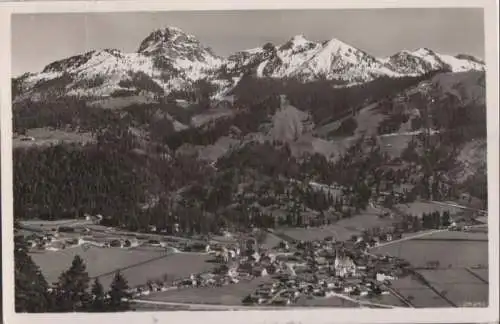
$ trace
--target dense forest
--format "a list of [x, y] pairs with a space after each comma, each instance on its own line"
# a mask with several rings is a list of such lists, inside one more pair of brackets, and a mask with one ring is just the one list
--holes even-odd
[[[213, 121], [198, 128], [191, 127], [178, 131], [174, 129], [172, 118], [188, 125], [193, 116], [205, 110], [208, 98], [214, 89], [205, 81], [200, 81], [190, 95], [197, 97], [199, 101], [183, 108], [171, 100], [147, 104], [133, 104], [123, 109], [107, 110], [88, 106], [83, 99], [67, 98], [53, 102], [37, 101], [22, 101], [14, 106], [14, 130], [20, 133], [34, 127], [49, 127], [92, 132], [97, 141], [84, 146], [63, 144], [56, 146], [14, 150], [14, 208], [16, 217], [21, 219], [36, 218], [51, 219], [70, 218], [88, 213], [105, 215], [106, 224], [142, 230], [153, 224], [172, 232], [173, 224], [179, 224], [183, 232], [213, 232], [225, 226], [260, 225], [273, 226], [278, 222], [296, 226], [297, 220], [275, 220], [267, 207], [296, 205], [296, 210], [322, 212], [332, 209], [340, 213], [339, 202], [332, 196], [310, 188], [307, 184], [310, 180], [344, 187], [345, 204], [361, 210], [382, 191], [409, 181], [415, 188], [404, 197], [409, 200], [419, 197], [441, 199], [453, 197], [464, 188], [455, 186], [445, 171], [459, 167], [455, 159], [461, 146], [467, 138], [484, 137], [485, 110], [457, 104], [452, 97], [445, 98], [432, 117], [432, 124], [443, 132], [430, 138], [417, 138], [408, 145], [399, 160], [391, 158], [379, 148], [375, 138], [361, 138], [334, 162], [319, 154], [306, 155], [298, 159], [286, 143], [277, 142], [249, 143], [227, 153], [213, 165], [175, 152], [183, 144], [208, 145], [231, 133], [241, 136], [258, 131], [279, 108], [279, 94], [285, 94], [292, 103], [302, 110], [310, 112], [318, 124], [352, 113], [370, 100], [381, 100], [383, 108], [393, 111], [389, 104], [392, 95], [431, 76], [398, 79], [381, 79], [362, 85], [345, 88], [334, 88], [327, 80], [304, 84], [293, 80], [257, 79], [247, 75], [233, 91], [236, 96], [236, 114]], [[240, 185], [247, 182], [260, 183], [263, 188], [274, 186], [290, 188], [290, 178], [303, 183], [299, 189], [259, 194], [257, 198], [260, 207], [249, 213], [251, 202], [239, 192]], [[380, 124], [379, 133], [391, 132], [410, 117], [402, 113], [393, 113]], [[357, 126], [355, 118], [347, 118], [328, 137], [352, 135]], [[470, 178], [469, 186], [476, 196], [485, 199], [486, 177]], [[384, 166], [403, 162], [406, 166], [395, 171]], [[141, 76], [134, 75], [129, 82], [141, 82]], [[422, 150], [423, 142], [427, 142], [427, 150]], [[411, 174], [419, 175], [419, 179], [412, 179]], [[252, 192], [261, 188], [253, 188], [246, 191]]]
[[302, 110], [310, 112], [315, 123], [319, 125], [333, 121], [354, 112], [368, 102], [381, 100], [389, 97], [435, 75], [447, 71], [435, 71], [418, 77], [386, 78], [381, 78], [359, 85], [348, 87], [337, 87], [330, 81], [323, 80], [306, 83], [293, 79], [282, 80], [267, 78], [258, 78], [248, 75], [241, 79], [237, 86], [232, 92], [239, 99], [238, 104], [242, 106], [254, 104], [260, 102], [263, 98], [276, 96], [280, 94], [286, 95], [291, 104]]

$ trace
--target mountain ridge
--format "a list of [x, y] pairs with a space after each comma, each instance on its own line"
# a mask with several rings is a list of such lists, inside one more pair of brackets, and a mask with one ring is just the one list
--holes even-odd
[[[51, 92], [53, 96], [73, 95], [87, 97], [119, 96], [139, 94], [146, 95], [162, 95], [192, 87], [197, 80], [208, 80], [216, 89], [216, 94], [220, 94], [235, 86], [243, 75], [252, 74], [258, 77], [283, 78], [296, 78], [303, 82], [308, 82], [323, 79], [334, 81], [342, 85], [349, 85], [367, 82], [382, 77], [398, 77], [422, 75], [435, 70], [448, 70], [452, 72], [460, 72], [472, 70], [485, 71], [485, 66], [479, 59], [462, 53], [456, 56], [438, 53], [426, 48], [417, 49], [413, 51], [403, 50], [385, 58], [378, 58], [335, 38], [321, 42], [311, 41], [301, 34], [293, 36], [286, 42], [280, 45], [267, 43], [260, 47], [236, 52], [224, 58], [215, 54], [211, 48], [201, 43], [195, 36], [188, 34], [176, 27], [166, 27], [152, 32], [140, 43], [136, 52], [128, 53], [115, 49], [92, 50], [85, 53], [58, 60], [46, 65], [42, 71], [37, 73], [27, 73], [15, 79], [20, 93], [32, 98], [45, 97]], [[151, 85], [154, 90], [133, 84], [137, 74], [141, 74], [141, 78]]]

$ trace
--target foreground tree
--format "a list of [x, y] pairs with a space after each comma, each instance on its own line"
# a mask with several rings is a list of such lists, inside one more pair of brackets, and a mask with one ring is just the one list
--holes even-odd
[[110, 291], [109, 292], [110, 298], [108, 302], [107, 311], [115, 312], [116, 311], [123, 311], [130, 310], [130, 304], [128, 300], [131, 296], [128, 292], [129, 287], [127, 281], [119, 271], [116, 272], [112, 282]]
[[105, 295], [106, 295], [103, 287], [98, 278], [96, 278], [92, 286], [91, 291], [91, 300], [88, 309], [91, 312], [102, 312], [106, 311], [106, 306]]
[[50, 298], [47, 292], [48, 285], [39, 268], [27, 253], [28, 251], [26, 243], [23, 237], [15, 235], [15, 249], [14, 253], [15, 269], [15, 312], [30, 312], [39, 313], [49, 311], [51, 306]]
[[90, 278], [86, 270], [86, 267], [83, 260], [80, 256], [76, 255], [70, 268], [61, 274], [57, 283], [56, 294], [56, 310], [59, 312], [83, 311], [88, 305], [90, 298], [88, 291]]

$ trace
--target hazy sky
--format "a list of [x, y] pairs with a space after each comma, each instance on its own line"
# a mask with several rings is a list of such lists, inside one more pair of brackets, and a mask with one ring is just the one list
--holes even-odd
[[296, 34], [303, 34], [307, 39], [319, 41], [336, 38], [376, 56], [387, 56], [404, 49], [412, 50], [421, 47], [427, 47], [441, 53], [452, 54], [467, 53], [484, 59], [484, 33], [482, 9], [449, 9], [422, 9], [309, 10], [239, 11], [171, 12], [141, 13], [73, 13], [12, 15], [12, 71], [14, 76], [27, 72], [37, 72], [50, 62], [94, 49], [115, 48], [127, 52], [136, 51], [141, 41], [153, 30], [167, 26], [176, 26], [197, 37], [204, 45], [209, 46], [218, 54], [224, 56], [239, 50], [261, 46], [267, 41], [280, 45]]

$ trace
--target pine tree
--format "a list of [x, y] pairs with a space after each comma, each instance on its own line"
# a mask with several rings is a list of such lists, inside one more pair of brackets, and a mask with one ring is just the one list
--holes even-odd
[[92, 286], [91, 291], [91, 301], [89, 305], [89, 311], [92, 312], [104, 312], [106, 309], [105, 292], [103, 287], [98, 278], [96, 278]]
[[450, 219], [450, 215], [449, 211], [444, 211], [441, 217], [441, 225], [445, 227], [448, 227], [451, 223]]
[[78, 255], [76, 255], [73, 260], [71, 267], [60, 275], [57, 285], [56, 292], [56, 306], [58, 311], [63, 312], [79, 311], [87, 307], [90, 297], [88, 293], [89, 283], [90, 279], [86, 271], [86, 267], [82, 258]]
[[39, 268], [27, 253], [27, 245], [22, 236], [15, 236], [15, 248], [14, 252], [15, 270], [15, 312], [31, 312], [35, 313], [42, 312], [46, 312], [51, 310], [50, 296], [47, 291], [48, 285]]
[[130, 305], [128, 301], [123, 299], [128, 299], [131, 297], [128, 291], [129, 287], [127, 281], [119, 271], [115, 273], [113, 281], [111, 285], [111, 289], [109, 292], [110, 298], [108, 304], [108, 311], [125, 311], [130, 309]]

